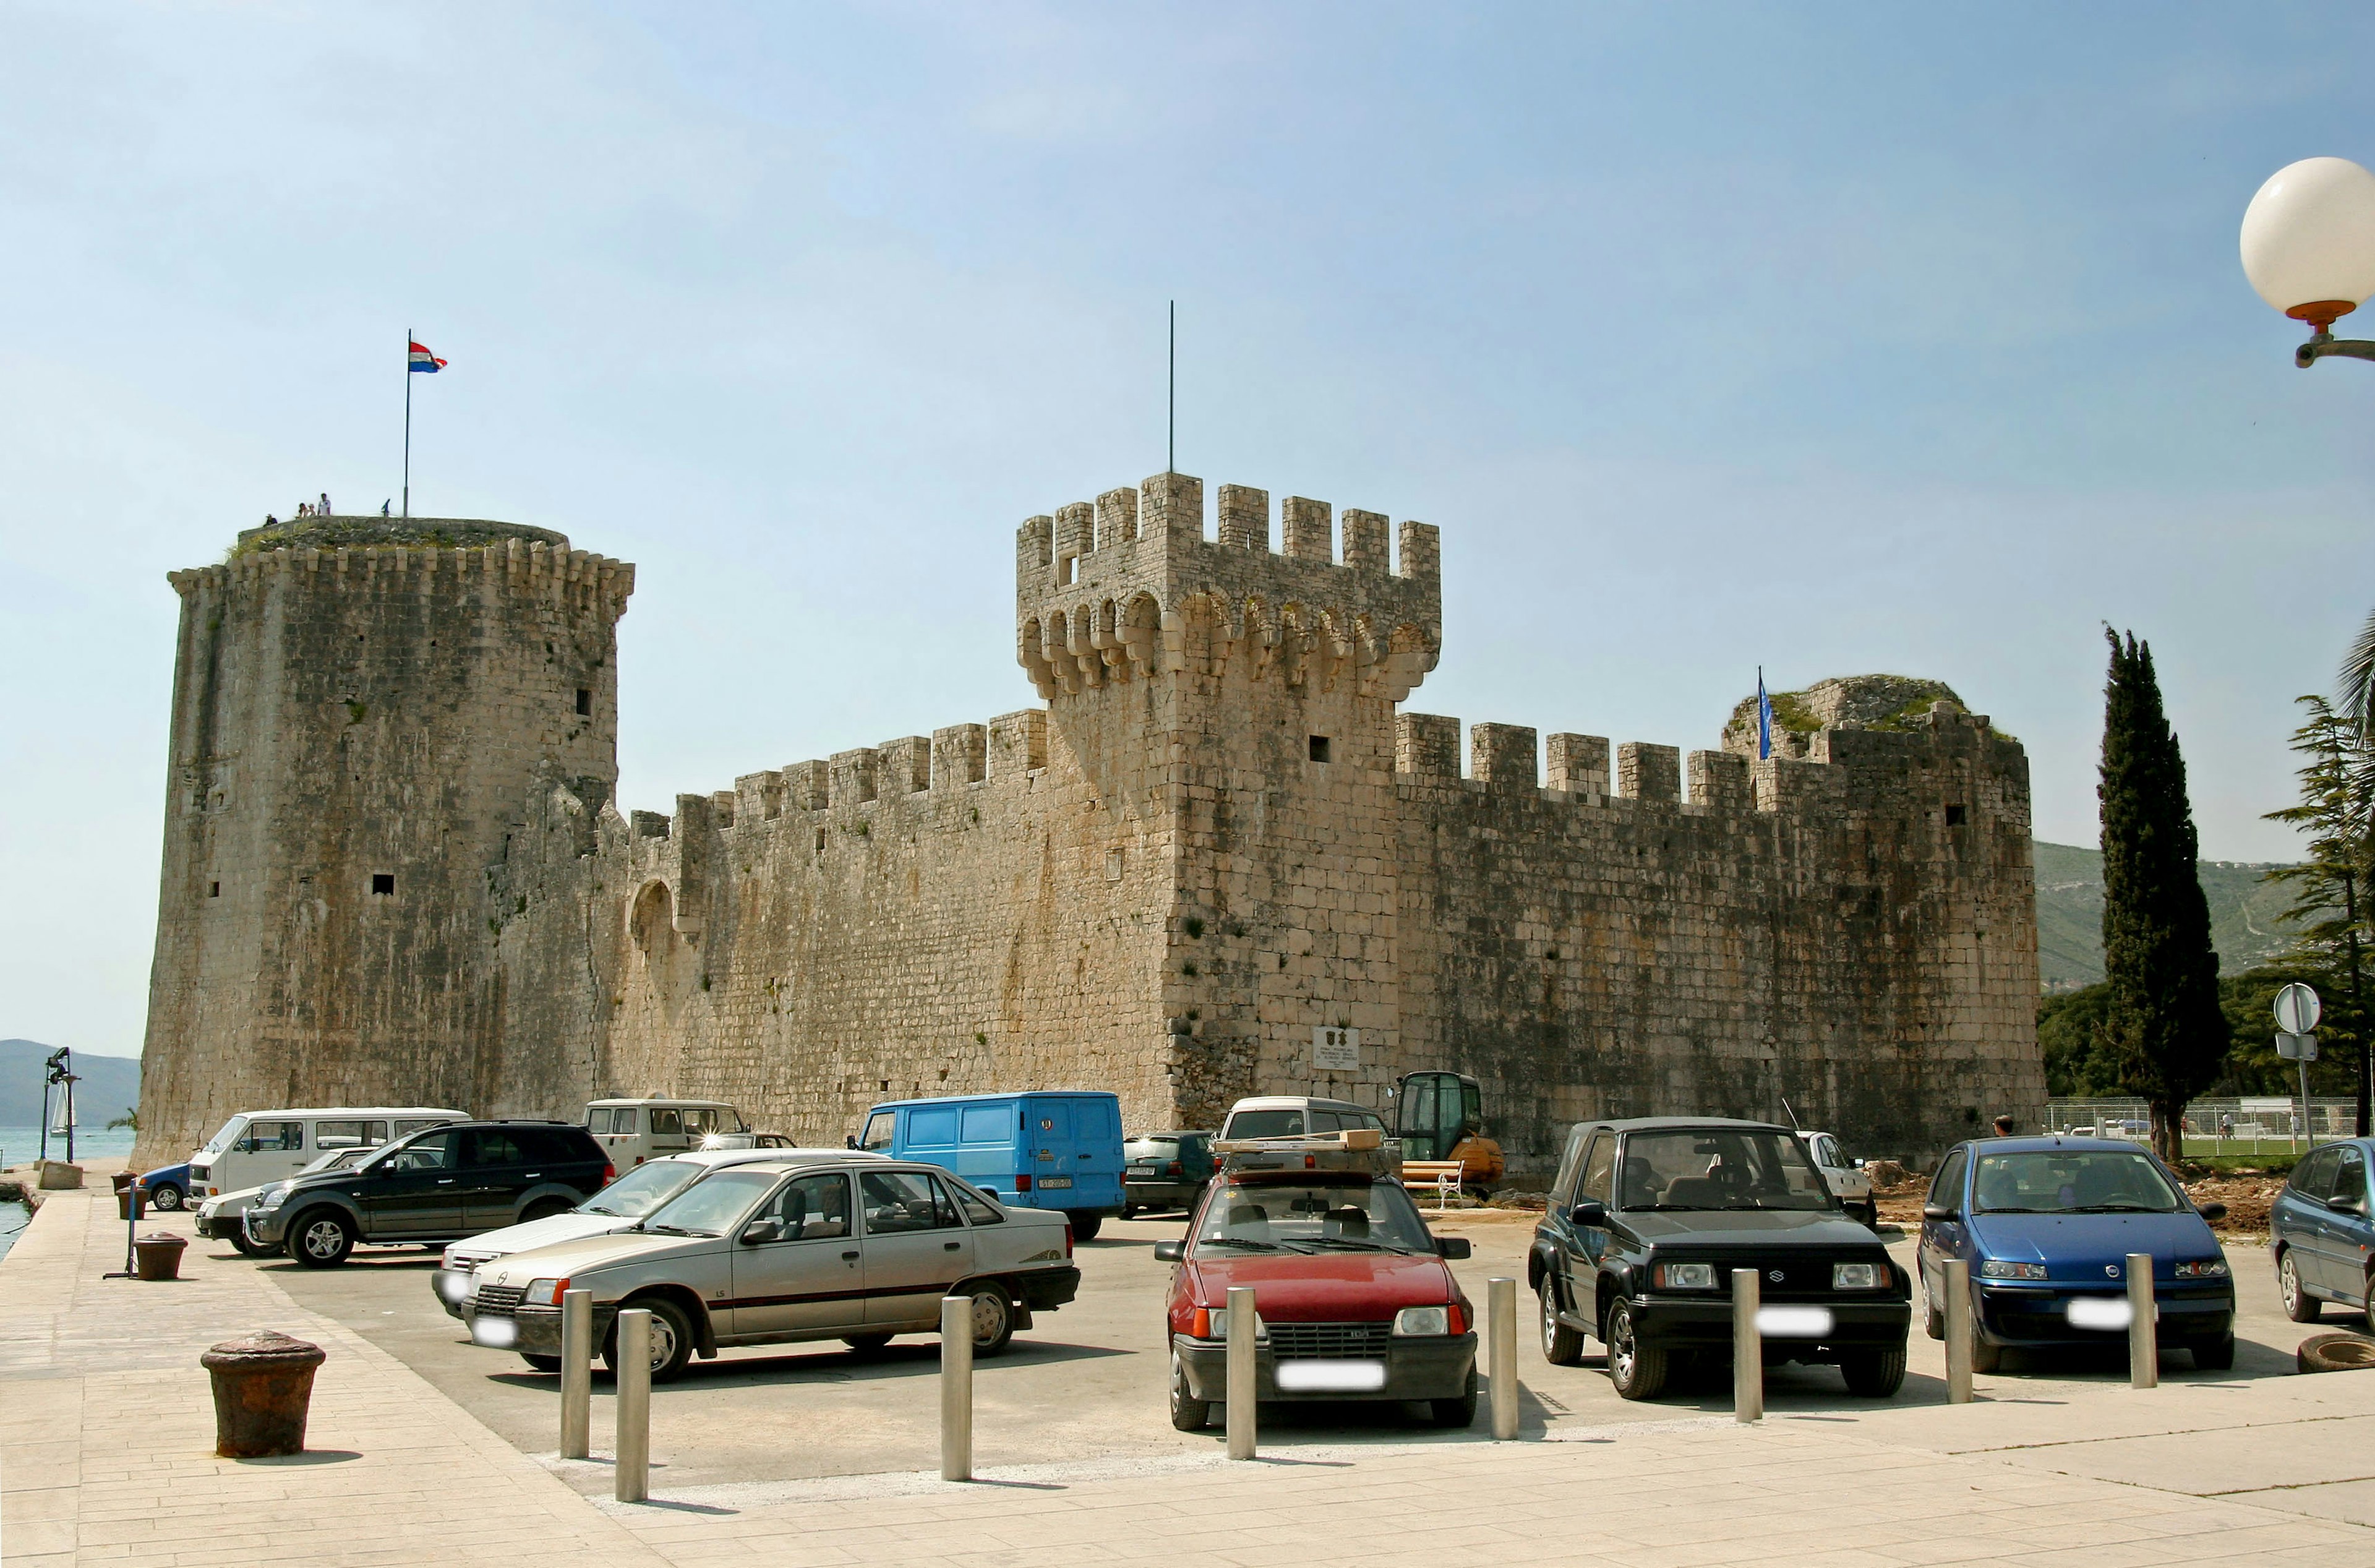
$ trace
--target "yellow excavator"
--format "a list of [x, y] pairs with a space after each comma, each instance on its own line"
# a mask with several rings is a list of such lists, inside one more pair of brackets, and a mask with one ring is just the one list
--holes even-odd
[[1447, 1071], [1424, 1071], [1403, 1075], [1397, 1087], [1397, 1126], [1406, 1179], [1432, 1179], [1435, 1172], [1412, 1168], [1457, 1164], [1460, 1191], [1482, 1197], [1501, 1183], [1506, 1167], [1500, 1144], [1483, 1134], [1482, 1087], [1476, 1078]]

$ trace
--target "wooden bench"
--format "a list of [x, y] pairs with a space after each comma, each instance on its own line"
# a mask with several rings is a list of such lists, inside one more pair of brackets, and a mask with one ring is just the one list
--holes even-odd
[[1401, 1166], [1401, 1181], [1409, 1187], [1431, 1185], [1436, 1195], [1438, 1212], [1445, 1208], [1450, 1197], [1460, 1196], [1465, 1165], [1459, 1161], [1404, 1161]]

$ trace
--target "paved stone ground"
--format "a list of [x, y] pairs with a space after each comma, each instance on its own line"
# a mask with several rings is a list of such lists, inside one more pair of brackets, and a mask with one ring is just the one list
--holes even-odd
[[[120, 1262], [123, 1231], [103, 1195], [58, 1195], [0, 1268], [0, 1310], [13, 1328], [0, 1353], [0, 1554], [6, 1564], [306, 1562], [326, 1566], [446, 1562], [820, 1565], [863, 1561], [982, 1568], [1022, 1562], [1427, 1564], [1474, 1562], [1656, 1565], [1766, 1561], [1885, 1567], [1964, 1562], [2030, 1564], [2375, 1560], [2375, 1377], [2246, 1378], [2133, 1390], [2059, 1384], [1963, 1409], [1905, 1405], [1858, 1414], [1786, 1411], [1752, 1429], [1705, 1416], [1561, 1426], [1535, 1443], [1298, 1444], [1241, 1467], [1207, 1451], [999, 1468], [963, 1487], [915, 1472], [679, 1487], [657, 1472], [654, 1504], [625, 1507], [583, 1497], [360, 1336], [295, 1303], [264, 1269], [193, 1252], [189, 1282], [145, 1286], [99, 1278]], [[330, 1352], [315, 1393], [312, 1452], [301, 1463], [215, 1460], [206, 1383], [195, 1362], [207, 1343], [262, 1326], [313, 1339]]]

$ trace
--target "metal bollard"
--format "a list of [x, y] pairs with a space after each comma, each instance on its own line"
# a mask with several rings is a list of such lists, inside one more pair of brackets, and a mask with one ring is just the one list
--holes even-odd
[[1966, 1259], [1949, 1259], [1943, 1264], [1947, 1385], [1947, 1399], [1950, 1404], [1968, 1404], [1973, 1400], [1972, 1375], [1974, 1326], [1969, 1281], [1969, 1262]]
[[1761, 1304], [1760, 1280], [1755, 1269], [1735, 1269], [1731, 1272], [1732, 1296], [1735, 1421], [1742, 1422], [1760, 1421], [1764, 1413], [1761, 1337], [1756, 1322]]
[[569, 1459], [586, 1459], [590, 1453], [591, 1342], [591, 1290], [564, 1290], [561, 1303], [561, 1456]]
[[1492, 1432], [1496, 1441], [1513, 1440], [1518, 1432], [1518, 1351], [1516, 1331], [1517, 1281], [1511, 1278], [1488, 1279], [1489, 1365]]
[[616, 1383], [617, 1422], [614, 1497], [621, 1503], [642, 1503], [648, 1499], [650, 1370], [650, 1313], [644, 1309], [620, 1310], [616, 1318], [618, 1354]]
[[1251, 1287], [1231, 1287], [1226, 1293], [1227, 1325], [1225, 1424], [1228, 1457], [1233, 1460], [1250, 1460], [1256, 1457], [1258, 1368], [1256, 1292]]
[[973, 1302], [969, 1296], [942, 1297], [940, 1317], [940, 1475], [945, 1481], [971, 1481], [973, 1416], [972, 1383], [974, 1360]]
[[2130, 1306], [2129, 1347], [2132, 1387], [2153, 1388], [2158, 1384], [2157, 1342], [2152, 1256], [2148, 1254], [2126, 1254], [2125, 1261], [2128, 1302]]

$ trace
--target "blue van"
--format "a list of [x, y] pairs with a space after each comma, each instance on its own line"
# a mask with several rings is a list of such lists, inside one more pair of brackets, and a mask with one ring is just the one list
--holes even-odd
[[1104, 1091], [1035, 1091], [935, 1098], [880, 1103], [870, 1110], [857, 1146], [892, 1158], [934, 1163], [956, 1173], [1010, 1206], [1064, 1211], [1077, 1241], [1094, 1238], [1105, 1215], [1119, 1213], [1123, 1206], [1123, 1141], [1117, 1096]]

